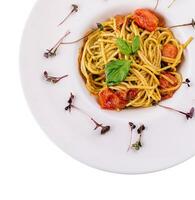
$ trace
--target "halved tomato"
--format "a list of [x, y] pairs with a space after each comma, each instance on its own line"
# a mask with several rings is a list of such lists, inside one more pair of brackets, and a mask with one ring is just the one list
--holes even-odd
[[147, 9], [138, 9], [137, 11], [136, 9], [134, 16], [133, 14], [132, 18], [138, 26], [146, 30], [151, 31], [149, 32], [155, 31], [159, 24], [159, 20], [157, 16], [151, 11]]
[[128, 91], [114, 91], [108, 88], [107, 88], [103, 90], [98, 94], [98, 101], [101, 107], [101, 108], [106, 109], [112, 110], [121, 109], [125, 108], [129, 100], [134, 100], [138, 93], [138, 90], [136, 89], [132, 89]]
[[100, 105], [103, 109], [107, 109], [112, 110], [121, 109], [125, 108], [125, 107], [127, 103], [127, 97], [126, 99], [127, 95], [126, 96], [125, 92], [121, 91], [115, 92], [112, 90], [108, 88], [107, 88], [103, 90], [99, 93], [98, 98], [98, 100], [100, 104]]
[[163, 75], [170, 79], [173, 83], [174, 84], [171, 83], [163, 77], [161, 76], [159, 80], [160, 84], [160, 88], [163, 89], [165, 89], [176, 86], [178, 84], [178, 80], [177, 79], [174, 75], [169, 72], [166, 72], [162, 73]]
[[118, 29], [119, 31], [124, 23], [125, 19], [125, 17], [120, 15], [116, 15], [115, 17], [116, 21], [116, 25], [117, 31]]
[[173, 59], [177, 57], [178, 53], [178, 48], [174, 45], [170, 43], [168, 43], [164, 45], [162, 51], [162, 56], [170, 58], [174, 58]]
[[139, 90], [137, 89], [130, 89], [128, 93], [128, 99], [131, 100], [135, 99], [138, 94]]
[[[178, 82], [177, 78], [172, 74], [169, 72], [164, 72], [163, 75], [170, 79], [173, 83], [171, 83], [163, 77], [161, 76], [159, 80], [160, 84], [160, 89], [166, 89], [177, 86]], [[162, 100], [164, 100], [172, 97], [175, 91], [167, 91], [169, 92], [165, 92], [161, 94]]]

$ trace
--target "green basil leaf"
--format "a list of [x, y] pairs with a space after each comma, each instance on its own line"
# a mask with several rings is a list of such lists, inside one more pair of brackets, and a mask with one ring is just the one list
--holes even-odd
[[107, 85], [111, 86], [112, 85], [116, 85], [125, 80], [129, 72], [131, 64], [131, 61], [123, 60], [115, 60], [108, 63], [105, 68], [106, 77], [106, 81]]
[[117, 38], [116, 43], [116, 44], [119, 49], [120, 53], [127, 55], [133, 54], [132, 53], [132, 48], [131, 44], [121, 38]]
[[135, 53], [140, 49], [140, 40], [139, 36], [135, 36], [132, 43], [132, 52]]

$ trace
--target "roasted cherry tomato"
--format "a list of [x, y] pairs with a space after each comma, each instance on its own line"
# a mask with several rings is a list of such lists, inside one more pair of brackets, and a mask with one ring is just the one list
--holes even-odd
[[135, 99], [139, 91], [137, 90], [139, 89], [130, 89], [128, 93], [128, 99], [131, 100]]
[[177, 79], [174, 75], [169, 72], [163, 72], [165, 73], [161, 73], [173, 82], [173, 84], [171, 83], [163, 77], [161, 76], [159, 80], [160, 84], [160, 88], [163, 89], [165, 89], [176, 86], [178, 84], [178, 80]]
[[114, 91], [108, 88], [106, 88], [100, 92], [98, 96], [98, 100], [100, 104], [100, 106], [104, 109], [114, 110], [119, 109], [124, 109], [127, 104], [129, 100], [134, 100], [138, 93], [138, 90], [136, 89], [132, 89], [128, 91]]
[[136, 24], [140, 27], [151, 32], [154, 31], [155, 31], [159, 24], [159, 20], [157, 16], [151, 11], [147, 9], [140, 9], [136, 10], [134, 15], [132, 17]]
[[[173, 83], [171, 83], [163, 77], [161, 76], [159, 80], [160, 84], [160, 89], [166, 89], [177, 86], [178, 82], [177, 78], [169, 72], [164, 72], [163, 75], [170, 79]], [[172, 97], [175, 91], [170, 91], [168, 92], [162, 93], [161, 95], [163, 100], [167, 99]]]
[[123, 24], [124, 24], [125, 18], [124, 16], [118, 15], [116, 17], [115, 15], [116, 22], [116, 26], [117, 30], [120, 30]]
[[115, 92], [108, 88], [107, 88], [103, 90], [99, 93], [98, 98], [98, 102], [99, 100], [100, 105], [103, 109], [107, 109], [112, 110], [121, 109], [125, 108], [125, 107], [127, 103], [127, 97], [126, 99], [127, 95], [124, 93], [126, 92], [121, 91]]
[[178, 49], [175, 45], [168, 43], [164, 45], [162, 51], [162, 56], [170, 58], [174, 58], [173, 59], [177, 57], [178, 53]]
[[126, 101], [127, 99], [127, 92], [125, 91], [120, 90], [122, 91], [116, 91], [115, 94], [122, 100]]

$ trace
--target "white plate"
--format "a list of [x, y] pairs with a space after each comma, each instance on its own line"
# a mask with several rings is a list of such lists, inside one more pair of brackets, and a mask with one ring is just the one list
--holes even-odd
[[[20, 58], [22, 83], [27, 100], [32, 111], [39, 124], [51, 139], [58, 146], [65, 152], [80, 161], [96, 168], [112, 172], [134, 174], [151, 172], [167, 168], [182, 162], [195, 154], [195, 118], [187, 121], [184, 116], [158, 107], [154, 107], [145, 109], [131, 109], [119, 112], [101, 110], [93, 97], [89, 95], [79, 74], [77, 61], [78, 53], [81, 43], [65, 46], [60, 49], [56, 57], [50, 59], [46, 59], [42, 56], [45, 49], [50, 47], [68, 30], [72, 31], [66, 40], [70, 41], [81, 37], [90, 27], [94, 27], [96, 23], [106, 19], [116, 14], [131, 12], [137, 8], [144, 7], [154, 8], [156, 0], [118, 0], [77, 0], [73, 1], [69, 0], [39, 0], [34, 8], [26, 25], [22, 41]], [[194, 90], [195, 76], [195, 68], [193, 62], [195, 59], [193, 55], [195, 51], [195, 42], [192, 43], [184, 54], [186, 58], [181, 68], [182, 73], [184, 78], [190, 78], [192, 82], [192, 87], [188, 88], [184, 84], [177, 92], [172, 99], [162, 103], [186, 111], [195, 105], [195, 94]], [[177, 0], [171, 8], [167, 7], [171, 0], [161, 0], [157, 10], [166, 17], [168, 25], [172, 25], [189, 22], [194, 15], [194, 5], [192, 0], [188, 0], [188, 5], [181, 0]], [[71, 91], [76, 97], [75, 104], [87, 112], [99, 122], [106, 124], [111, 125], [111, 131], [105, 135], [100, 135], [98, 130], [93, 132], [94, 125], [88, 117], [73, 109], [72, 113], [65, 112], [64, 109], [67, 103]], [[138, 152], [131, 151], [127, 152], [130, 136], [130, 131], [128, 125], [129, 120], [139, 125], [144, 123], [147, 128], [143, 137], [143, 148]], [[69, 77], [54, 85], [44, 81], [43, 76], [44, 69], [53, 75], [60, 75], [69, 74]], [[182, 43], [186, 41], [190, 36], [194, 36], [194, 30], [190, 27], [175, 29], [175, 33]], [[79, 12], [73, 15], [60, 27], [56, 26], [70, 10], [72, 2], [79, 5]]]

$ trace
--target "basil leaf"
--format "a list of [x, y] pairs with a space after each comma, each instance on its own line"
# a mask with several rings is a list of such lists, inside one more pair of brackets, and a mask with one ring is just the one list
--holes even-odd
[[135, 36], [132, 43], [132, 52], [135, 53], [140, 49], [140, 40], [139, 36]]
[[120, 53], [127, 55], [133, 54], [137, 53], [137, 52], [140, 48], [140, 40], [139, 36], [135, 36], [133, 39], [132, 44], [131, 44], [125, 40], [121, 38], [119, 38], [116, 40], [116, 44], [119, 49]]
[[106, 81], [107, 85], [111, 86], [112, 85], [116, 85], [125, 80], [129, 72], [131, 64], [131, 61], [123, 60], [115, 60], [108, 63], [105, 68], [106, 77]]
[[131, 44], [121, 38], [117, 38], [116, 43], [116, 44], [119, 49], [120, 53], [127, 55], [133, 54], [132, 53], [132, 48]]

